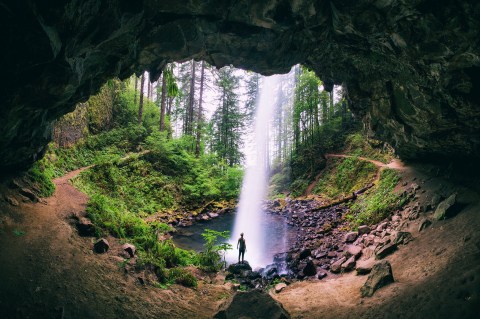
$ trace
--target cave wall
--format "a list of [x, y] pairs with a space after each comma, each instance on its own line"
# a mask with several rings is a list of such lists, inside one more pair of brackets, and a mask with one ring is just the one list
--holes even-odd
[[0, 94], [0, 170], [18, 169], [27, 166], [42, 155], [52, 133], [52, 122], [98, 91], [103, 83], [113, 77], [124, 78], [147, 69], [156, 79], [166, 63], [194, 58], [203, 59], [218, 67], [228, 64], [266, 74], [287, 72], [293, 64], [302, 63], [316, 71], [328, 89], [334, 84], [345, 84], [352, 110], [364, 118], [366, 123], [378, 137], [390, 143], [402, 157], [408, 159], [455, 158], [461, 156], [480, 158], [480, 59], [479, 55], [480, 7], [476, 0], [446, 1], [418, 0], [265, 0], [261, 1], [245, 0], [149, 0], [139, 1], [117, 0], [17, 1], [13, 3], [0, 2], [0, 30], [3, 48], [0, 57], [4, 74]]

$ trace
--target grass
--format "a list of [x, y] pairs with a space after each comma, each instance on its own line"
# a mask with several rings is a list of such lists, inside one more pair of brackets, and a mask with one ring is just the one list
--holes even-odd
[[359, 197], [355, 203], [350, 207], [350, 213], [346, 217], [350, 222], [351, 226], [354, 228], [365, 224], [369, 225], [378, 223], [403, 206], [407, 199], [403, 195], [394, 193], [394, 190], [400, 179], [399, 175], [395, 170], [389, 169], [383, 169], [378, 184], [371, 189], [363, 196]]

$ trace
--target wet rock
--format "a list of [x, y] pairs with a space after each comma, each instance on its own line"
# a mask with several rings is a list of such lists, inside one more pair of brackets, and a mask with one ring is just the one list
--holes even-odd
[[341, 266], [341, 269], [345, 271], [350, 271], [354, 269], [355, 267], [356, 261], [355, 263], [355, 258], [356, 257], [352, 256], [344, 262]]
[[365, 275], [370, 273], [376, 261], [375, 260], [371, 258], [372, 259], [357, 261], [356, 266], [356, 274], [359, 275]]
[[338, 273], [342, 270], [341, 269], [342, 264], [348, 259], [345, 257], [343, 257], [333, 263], [330, 267], [330, 271], [334, 273]]
[[136, 251], [136, 247], [134, 245], [126, 243], [122, 246], [122, 250], [126, 252], [130, 258], [133, 258], [135, 255]]
[[309, 249], [305, 249], [301, 251], [299, 255], [298, 259], [304, 259], [310, 256], [311, 254], [311, 250]]
[[346, 234], [345, 233], [344, 239], [343, 241], [347, 243], [354, 242], [356, 239], [358, 235], [358, 233], [356, 232], [350, 232]]
[[248, 292], [239, 292], [235, 295], [230, 304], [226, 304], [214, 317], [216, 319], [250, 318], [289, 319], [290, 317], [288, 313], [283, 309], [282, 305], [274, 300], [269, 294], [263, 293], [257, 290], [253, 290]]
[[274, 288], [276, 293], [280, 293], [283, 289], [287, 287], [287, 284], [283, 283], [279, 283], [277, 284], [276, 284]]
[[363, 225], [358, 227], [358, 234], [360, 235], [367, 234], [371, 231], [370, 227], [367, 226], [367, 225]]
[[108, 251], [110, 246], [107, 240], [103, 238], [100, 238], [94, 245], [94, 251], [99, 254], [104, 253]]
[[240, 274], [242, 271], [249, 270], [251, 271], [252, 269], [247, 260], [243, 262], [231, 264], [228, 266], [227, 271], [234, 274]]
[[219, 214], [217, 213], [216, 213], [211, 212], [207, 213], [208, 217], [213, 218], [215, 218], [219, 216]]
[[432, 223], [429, 219], [424, 219], [420, 224], [418, 230], [420, 232], [425, 229], [429, 227]]
[[389, 243], [382, 246], [377, 247], [377, 248], [375, 251], [375, 258], [378, 259], [382, 259], [384, 258], [395, 251], [397, 249], [397, 245], [393, 243]]
[[95, 234], [95, 227], [93, 223], [88, 219], [84, 217], [80, 217], [82, 218], [79, 218], [76, 224], [77, 229], [80, 236], [86, 236], [84, 237], [94, 236]]
[[360, 256], [362, 252], [362, 248], [358, 246], [354, 245], [347, 245], [344, 250], [344, 255], [348, 258], [352, 256], [356, 259]]
[[456, 202], [456, 194], [453, 194], [450, 196], [445, 200], [440, 203], [435, 211], [434, 216], [435, 219], [438, 220], [446, 219]]
[[310, 259], [306, 264], [304, 268], [302, 270], [305, 276], [312, 276], [316, 274], [316, 268], [314, 264]]
[[376, 290], [393, 282], [394, 282], [394, 279], [390, 263], [385, 260], [375, 264], [372, 268], [371, 272], [365, 284], [361, 288], [361, 297], [369, 297], [373, 295]]

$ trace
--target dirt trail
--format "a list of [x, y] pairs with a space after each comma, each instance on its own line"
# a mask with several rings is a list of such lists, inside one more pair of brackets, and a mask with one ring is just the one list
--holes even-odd
[[[1, 245], [0, 264], [0, 318], [188, 318], [209, 318], [216, 312], [220, 303], [231, 294], [229, 285], [212, 285], [200, 282], [198, 289], [190, 289], [175, 285], [168, 290], [142, 286], [119, 267], [119, 258], [113, 255], [113, 250], [101, 255], [92, 253], [93, 238], [81, 238], [68, 222], [71, 214], [84, 215], [88, 197], [73, 187], [68, 181], [89, 167], [83, 167], [55, 180], [56, 190], [53, 196], [40, 203], [24, 203], [17, 207], [12, 207], [2, 202], [0, 220], [0, 241]], [[113, 248], [119, 245], [114, 238], [108, 238]]]

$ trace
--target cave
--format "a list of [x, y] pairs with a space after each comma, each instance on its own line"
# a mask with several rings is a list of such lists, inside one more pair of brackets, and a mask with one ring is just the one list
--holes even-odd
[[478, 96], [480, 58], [478, 41], [480, 6], [476, 1], [448, 1], [440, 5], [433, 1], [307, 1], [274, 0], [270, 1], [131, 1], [114, 0], [110, 1], [25, 2], [5, 3], [0, 7], [1, 29], [4, 49], [1, 54], [5, 74], [0, 95], [0, 167], [3, 172], [19, 171], [41, 157], [51, 137], [52, 122], [95, 93], [106, 80], [115, 77], [122, 79], [148, 69], [154, 81], [168, 62], [200, 58], [219, 68], [228, 64], [266, 74], [287, 72], [293, 64], [301, 63], [315, 71], [328, 88], [340, 83], [347, 89], [350, 106], [377, 137], [391, 144], [402, 159], [430, 160], [439, 159], [449, 161], [461, 158], [478, 159], [480, 155], [480, 110]]

